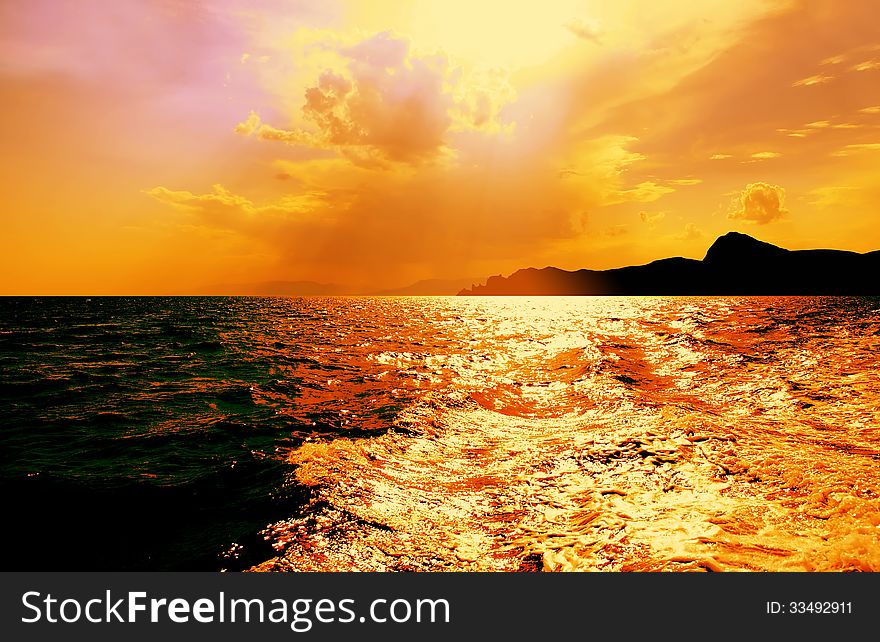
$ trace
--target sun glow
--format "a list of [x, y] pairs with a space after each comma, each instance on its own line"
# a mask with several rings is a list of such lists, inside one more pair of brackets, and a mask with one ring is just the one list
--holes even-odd
[[456, 57], [475, 65], [490, 67], [504, 67], [512, 70], [545, 62], [574, 41], [577, 36], [570, 27], [587, 25], [581, 15], [584, 2], [576, 0], [558, 0], [542, 3], [538, 12], [531, 5], [500, 0], [449, 0], [442, 2], [419, 0], [414, 6], [409, 28], [414, 40], [441, 48]]

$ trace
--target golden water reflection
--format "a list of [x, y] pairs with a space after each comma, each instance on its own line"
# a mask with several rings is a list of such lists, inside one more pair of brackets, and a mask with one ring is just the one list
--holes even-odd
[[405, 327], [410, 339], [395, 350], [365, 351], [364, 360], [389, 372], [412, 371], [423, 393], [397, 416], [394, 430], [373, 439], [312, 440], [291, 453], [300, 483], [313, 487], [313, 501], [304, 514], [270, 525], [265, 533], [280, 554], [258, 570], [758, 570], [880, 570], [880, 357], [880, 303], [876, 299], [738, 298], [551, 298], [399, 299], [393, 305], [418, 322]]

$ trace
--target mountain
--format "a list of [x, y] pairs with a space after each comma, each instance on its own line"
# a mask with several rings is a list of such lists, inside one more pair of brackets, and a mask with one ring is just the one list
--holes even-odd
[[554, 267], [522, 269], [505, 278], [499, 275], [490, 277], [485, 284], [461, 290], [458, 295], [818, 295], [880, 295], [880, 250], [863, 254], [838, 250], [787, 250], [736, 232], [728, 232], [714, 242], [702, 260], [688, 259], [679, 257], [662, 259], [643, 265], [604, 270], [588, 270], [566, 271]]
[[458, 279], [433, 279], [421, 280], [404, 287], [379, 291], [373, 294], [380, 296], [421, 296], [444, 295], [453, 295], [465, 288], [475, 283], [479, 279], [471, 278], [462, 278]]
[[353, 293], [353, 289], [342, 285], [320, 283], [312, 281], [267, 281], [251, 283], [224, 284], [208, 287], [203, 294], [216, 295], [249, 296], [333, 296]]
[[372, 292], [359, 288], [332, 283], [321, 283], [313, 281], [272, 281], [230, 284], [220, 284], [207, 287], [198, 293], [206, 295], [257, 296], [327, 296], [350, 295], [385, 296], [415, 296], [452, 295], [480, 280], [475, 278], [460, 278], [458, 279], [432, 279], [422, 280], [403, 287]]

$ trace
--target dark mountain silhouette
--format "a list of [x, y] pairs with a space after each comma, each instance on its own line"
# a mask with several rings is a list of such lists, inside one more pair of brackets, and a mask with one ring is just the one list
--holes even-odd
[[864, 254], [837, 250], [787, 250], [736, 232], [730, 232], [716, 239], [702, 261], [680, 257], [663, 259], [644, 265], [604, 270], [588, 270], [566, 271], [554, 267], [521, 269], [508, 277], [491, 276], [484, 285], [476, 285], [460, 291], [458, 295], [875, 295], [880, 294], [880, 250]]

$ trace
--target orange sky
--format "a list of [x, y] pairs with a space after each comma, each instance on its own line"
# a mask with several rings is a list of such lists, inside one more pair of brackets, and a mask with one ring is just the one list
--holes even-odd
[[617, 0], [545, 0], [539, 3], [475, 0], [258, 0], [34, 0], [0, 4], [0, 127], [4, 234], [0, 235], [0, 294], [202, 293], [217, 284], [289, 279], [345, 283], [367, 290], [405, 285], [418, 279], [506, 274], [521, 267], [606, 268], [677, 255], [700, 258], [716, 236], [733, 229], [791, 248], [828, 247], [866, 251], [880, 248], [880, 23], [875, 0]]

